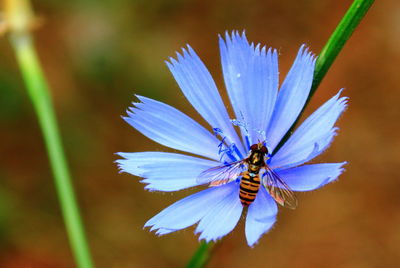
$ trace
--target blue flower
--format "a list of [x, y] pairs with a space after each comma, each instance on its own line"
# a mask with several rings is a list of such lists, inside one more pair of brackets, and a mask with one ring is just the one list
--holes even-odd
[[[315, 57], [305, 46], [301, 47], [291, 68], [278, 91], [279, 76], [277, 50], [248, 43], [244, 33], [234, 32], [219, 38], [223, 75], [230, 102], [236, 118], [231, 120], [213, 79], [206, 67], [190, 46], [177, 53], [177, 59], [171, 58], [167, 65], [186, 98], [209, 125], [211, 132], [183, 113], [168, 105], [142, 96], [137, 96], [140, 102], [135, 103], [128, 111], [125, 120], [137, 130], [149, 138], [163, 145], [195, 156], [178, 153], [152, 152], [118, 153], [123, 159], [117, 161], [121, 170], [143, 178], [142, 182], [148, 184], [144, 187], [151, 191], [175, 191], [199, 185], [198, 175], [213, 167], [234, 162], [246, 158], [252, 144], [264, 141], [269, 151], [273, 151], [294, 122], [305, 104], [312, 83], [315, 61]], [[316, 189], [336, 179], [343, 171], [342, 166], [346, 163], [324, 163], [302, 165], [322, 153], [330, 144], [336, 134], [335, 122], [346, 107], [347, 97], [340, 97], [340, 92], [324, 104], [304, 121], [287, 141], [267, 162], [268, 166], [278, 174], [293, 191], [307, 191]], [[233, 230], [242, 215], [243, 209], [239, 199], [239, 179], [216, 187], [210, 187], [187, 197], [171, 205], [149, 220], [144, 226], [156, 231], [159, 236], [198, 224], [195, 232], [200, 234], [199, 239], [214, 241], [224, 236]], [[278, 209], [276, 203], [264, 187], [260, 188], [255, 200], [249, 207], [246, 215], [245, 232], [249, 246], [253, 246], [263, 234], [269, 230], [275, 222]]]

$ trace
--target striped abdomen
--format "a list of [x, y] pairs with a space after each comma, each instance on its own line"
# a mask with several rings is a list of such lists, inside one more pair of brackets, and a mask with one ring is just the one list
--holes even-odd
[[259, 170], [251, 170], [249, 167], [249, 170], [243, 173], [240, 184], [240, 188], [239, 197], [241, 202], [243, 206], [249, 206], [255, 199], [260, 187], [260, 179], [258, 174]]

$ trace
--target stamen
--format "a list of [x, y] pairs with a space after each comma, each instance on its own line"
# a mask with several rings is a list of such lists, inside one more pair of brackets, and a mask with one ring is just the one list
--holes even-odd
[[239, 158], [239, 159], [243, 159], [244, 158], [243, 156], [237, 147], [236, 144], [232, 143], [231, 146], [232, 148], [235, 152]]
[[219, 128], [213, 128], [214, 134], [216, 136], [220, 135], [221, 137], [223, 133], [221, 129]]
[[[226, 147], [226, 145], [224, 144], [226, 137], [223, 137], [219, 145], [218, 146], [219, 150], [218, 153], [220, 156], [220, 161], [221, 163], [223, 158], [226, 154], [233, 162], [236, 161], [236, 158], [232, 155], [230, 147]], [[226, 148], [223, 148], [224, 147]]]
[[250, 142], [249, 137], [247, 134], [245, 137], [245, 140], [247, 148], [250, 148]]
[[[220, 136], [222, 139], [219, 145], [218, 144], [220, 159], [221, 163], [223, 158], [226, 155], [230, 158], [232, 162], [237, 161], [237, 159], [242, 159], [242, 156], [239, 150], [236, 145], [232, 142], [228, 136], [223, 136], [223, 131], [219, 128], [213, 128], [214, 134], [216, 136]], [[233, 153], [236, 153], [237, 157], [234, 156]]]
[[[266, 131], [264, 130], [256, 130], [256, 132], [258, 135], [258, 140], [265, 141], [266, 139]], [[264, 144], [265, 146], [267, 145], [265, 144]]]
[[244, 139], [245, 144], [246, 148], [250, 148], [250, 143], [248, 127], [244, 120], [243, 115], [242, 116], [242, 120], [232, 119], [231, 118], [231, 123], [236, 126], [240, 127], [245, 134]]

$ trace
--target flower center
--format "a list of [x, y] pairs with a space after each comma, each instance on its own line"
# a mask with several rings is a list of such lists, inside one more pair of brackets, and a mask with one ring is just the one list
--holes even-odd
[[[243, 155], [237, 146], [242, 146], [234, 143], [232, 138], [224, 133], [220, 128], [217, 127], [213, 129], [215, 136], [220, 137], [221, 141], [218, 146], [218, 153], [220, 156], [220, 162], [227, 164], [245, 159], [246, 155]], [[249, 128], [249, 126], [246, 122], [242, 116], [242, 120], [234, 119], [230, 120], [233, 125], [240, 128], [242, 138], [244, 145], [246, 151], [250, 151], [251, 144], [263, 143], [267, 148], [270, 153], [270, 148], [266, 139], [266, 134], [265, 130], [261, 130], [257, 129]], [[267, 156], [271, 156], [269, 153]]]

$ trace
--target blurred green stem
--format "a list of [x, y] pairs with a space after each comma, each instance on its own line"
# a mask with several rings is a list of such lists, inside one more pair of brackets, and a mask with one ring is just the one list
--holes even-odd
[[43, 135], [54, 177], [57, 193], [73, 253], [78, 267], [83, 268], [88, 268], [93, 267], [80, 216], [63, 149], [55, 115], [47, 83], [44, 76], [34, 47], [32, 38], [29, 31], [32, 26], [34, 21], [29, 2], [25, 0], [9, 0], [5, 2], [6, 21], [10, 34], [11, 43], [16, 55], [18, 64], [20, 69], [30, 98], [33, 104]]
[[[290, 136], [295, 126], [314, 93], [330, 67], [348, 39], [354, 31], [375, 0], [355, 0], [350, 7], [340, 22], [322, 50], [316, 62], [312, 87], [304, 107], [295, 122], [275, 149], [274, 154], [285, 143]], [[187, 267], [204, 267], [211, 255], [209, 251], [211, 245], [205, 242], [202, 242], [190, 261]]]
[[187, 265], [186, 268], [199, 268], [204, 267], [207, 263], [211, 255], [211, 251], [215, 245], [211, 242], [207, 243], [207, 242], [202, 241], [196, 251]]

